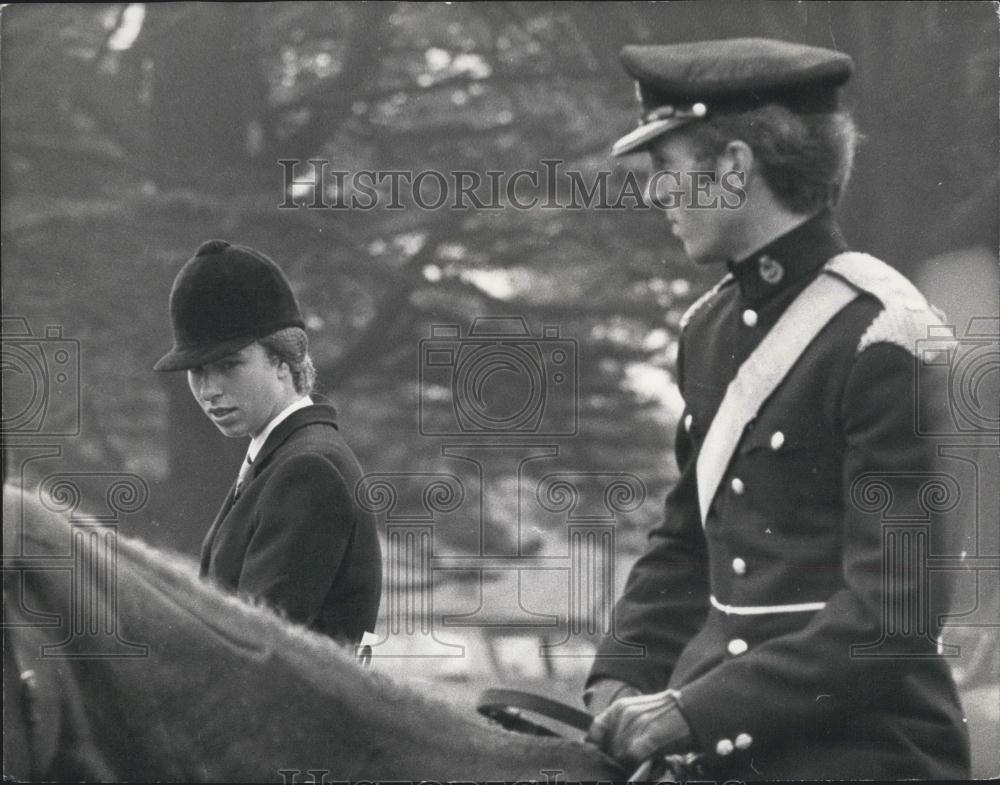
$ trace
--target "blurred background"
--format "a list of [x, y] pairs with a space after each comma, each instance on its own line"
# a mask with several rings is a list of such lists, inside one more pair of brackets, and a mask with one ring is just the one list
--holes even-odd
[[[691, 266], [656, 216], [646, 209], [511, 209], [421, 209], [408, 198], [389, 210], [387, 185], [375, 209], [307, 208], [317, 192], [312, 159], [328, 162], [322, 197], [331, 206], [353, 195], [331, 172], [367, 170], [539, 172], [552, 160], [591, 181], [606, 170], [612, 196], [643, 161], [611, 161], [610, 143], [635, 124], [634, 92], [616, 58], [622, 45], [758, 35], [841, 49], [854, 57], [857, 72], [843, 94], [866, 137], [840, 218], [852, 247], [874, 253], [919, 282], [964, 336], [974, 316], [996, 319], [998, 308], [997, 40], [995, 6], [988, 3], [522, 3], [518, 4], [292, 3], [14, 5], [2, 11], [2, 302], [5, 342], [52, 377], [44, 402], [37, 397], [37, 378], [4, 355], [4, 422], [23, 483], [40, 483], [54, 472], [79, 475], [80, 508], [112, 509], [123, 532], [193, 556], [236, 472], [247, 444], [222, 438], [191, 399], [183, 374], [155, 374], [150, 367], [171, 343], [166, 302], [172, 279], [202, 241], [217, 237], [259, 248], [284, 267], [304, 308], [322, 390], [339, 407], [342, 429], [367, 471], [399, 479], [401, 472], [458, 478], [461, 499], [431, 510], [434, 558], [455, 557], [414, 578], [412, 547], [389, 583], [433, 587], [433, 634], [408, 634], [430, 656], [385, 658], [376, 666], [448, 686], [463, 700], [486, 683], [520, 684], [576, 701], [596, 630], [574, 628], [569, 521], [614, 535], [613, 558], [597, 569], [619, 590], [673, 479], [672, 432], [681, 406], [673, 377], [679, 317], [722, 271]], [[549, 393], [543, 427], [515, 429], [517, 448], [458, 418], [450, 384], [458, 367], [427, 369], [425, 348], [457, 345], [482, 318], [511, 317], [530, 338]], [[985, 664], [966, 664], [966, 691], [993, 689], [997, 665], [996, 627], [962, 631]], [[421, 487], [401, 489], [395, 507], [379, 509], [385, 524], [427, 521]], [[493, 377], [488, 393], [513, 417], [531, 385], [517, 372]], [[494, 575], [461, 558], [487, 554], [533, 559], [548, 569]], [[572, 510], [534, 491], [557, 473], [577, 478]], [[112, 504], [107, 475], [137, 477], [135, 497]], [[556, 348], [568, 352], [571, 373], [560, 388], [552, 373]], [[988, 444], [981, 455], [984, 478], [996, 477], [996, 453]], [[995, 580], [968, 595], [996, 605]], [[997, 529], [996, 504], [986, 504], [984, 531]], [[609, 505], [607, 487], [621, 480], [626, 496]], [[571, 657], [540, 656], [546, 641]], [[465, 625], [444, 624], [447, 615], [472, 618]], [[69, 355], [68, 377], [53, 371]]]

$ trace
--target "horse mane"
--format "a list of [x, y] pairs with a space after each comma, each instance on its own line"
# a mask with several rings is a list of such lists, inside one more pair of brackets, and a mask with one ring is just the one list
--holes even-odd
[[[119, 535], [115, 539], [119, 585], [132, 589], [141, 586], [143, 591], [186, 612], [195, 625], [213, 634], [240, 657], [253, 659], [280, 658], [283, 665], [324, 692], [337, 691], [345, 700], [355, 700], [373, 712], [384, 711], [413, 718], [413, 723], [434, 724], [447, 733], [469, 734], [469, 738], [489, 739], [494, 751], [507, 749], [513, 761], [527, 748], [546, 749], [571, 759], [579, 755], [580, 744], [559, 738], [527, 737], [506, 730], [470, 711], [464, 713], [440, 698], [415, 689], [387, 673], [361, 667], [352, 652], [332, 639], [289, 621], [266, 604], [239, 597], [201, 579], [193, 558], [173, 550], [155, 547], [137, 538]], [[32, 494], [4, 485], [4, 540], [5, 562], [18, 557], [11, 554], [13, 542], [20, 535], [34, 544], [34, 551], [67, 555], [73, 526], [66, 517], [47, 508]], [[100, 523], [79, 519], [83, 530], [102, 532]], [[13, 504], [24, 505], [19, 509], [10, 509]]]
[[261, 634], [267, 636], [264, 646], [270, 651], [294, 652], [293, 664], [308, 676], [321, 682], [336, 678], [348, 678], [360, 683], [380, 696], [393, 702], [396, 707], [411, 705], [415, 711], [452, 712], [456, 720], [466, 722], [470, 719], [432, 696], [425, 695], [400, 682], [388, 674], [360, 666], [352, 649], [328, 637], [289, 620], [277, 609], [258, 599], [232, 594], [201, 578], [195, 560], [172, 549], [153, 546], [138, 538], [119, 536], [117, 541], [119, 554], [136, 565], [135, 578], [149, 588], [161, 594], [167, 591], [182, 604], [189, 603], [245, 636], [248, 628], [257, 643]]

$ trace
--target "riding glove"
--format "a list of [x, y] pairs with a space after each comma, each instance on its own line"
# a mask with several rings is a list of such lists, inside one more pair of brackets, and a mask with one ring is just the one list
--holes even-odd
[[608, 677], [597, 679], [584, 693], [583, 699], [586, 706], [595, 715], [600, 713], [606, 709], [619, 698], [635, 696], [641, 694], [639, 690], [626, 682]]
[[620, 698], [595, 718], [587, 735], [587, 740], [595, 744], [612, 757], [621, 761], [628, 767], [636, 767], [653, 756], [692, 751], [695, 743], [690, 727], [681, 710], [678, 699], [679, 695], [674, 689], [654, 694]]

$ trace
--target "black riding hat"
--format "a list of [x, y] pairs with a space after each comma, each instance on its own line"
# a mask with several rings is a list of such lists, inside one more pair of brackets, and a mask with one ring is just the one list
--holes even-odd
[[221, 240], [211, 240], [202, 244], [177, 275], [170, 296], [170, 313], [174, 339], [172, 349], [155, 364], [154, 371], [186, 370], [218, 360], [278, 330], [289, 327], [304, 327], [304, 322], [291, 287], [279, 267], [265, 255], [248, 247], [233, 245]]

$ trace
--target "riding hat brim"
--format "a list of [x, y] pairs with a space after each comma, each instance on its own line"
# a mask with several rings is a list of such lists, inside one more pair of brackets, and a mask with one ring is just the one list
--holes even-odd
[[185, 371], [220, 360], [227, 356], [236, 352], [254, 342], [256, 338], [252, 336], [243, 336], [204, 346], [173, 347], [168, 353], [158, 360], [154, 366], [154, 371]]

